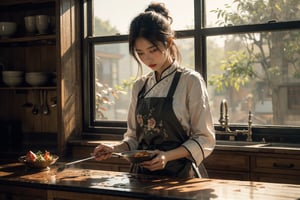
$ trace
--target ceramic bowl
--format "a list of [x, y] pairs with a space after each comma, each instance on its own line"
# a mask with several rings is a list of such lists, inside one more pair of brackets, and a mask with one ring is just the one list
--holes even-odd
[[23, 77], [3, 77], [3, 81], [7, 86], [11, 86], [12, 87], [21, 85], [23, 82]]
[[55, 163], [59, 158], [57, 155], [52, 155], [52, 159], [47, 161], [38, 161], [32, 162], [34, 161], [28, 161], [26, 160], [26, 156], [22, 156], [18, 158], [19, 162], [24, 163], [27, 167], [35, 169], [46, 169], [51, 165]]
[[14, 22], [0, 22], [0, 36], [5, 37], [9, 37], [15, 34], [17, 29], [17, 24]]
[[154, 158], [156, 154], [155, 155], [154, 151], [146, 150], [132, 150], [134, 151], [129, 151], [123, 152], [122, 151], [121, 156], [127, 160], [132, 163], [141, 163], [141, 162], [150, 160]]
[[2, 71], [2, 81], [8, 86], [17, 86], [23, 83], [24, 79], [23, 74], [25, 73], [21, 71]]
[[32, 86], [43, 86], [47, 84], [48, 82], [48, 73], [42, 72], [30, 72], [25, 74], [25, 79], [26, 83], [27, 83]]
[[16, 71], [10, 70], [12, 71], [2, 71], [3, 78], [4, 77], [19, 77], [23, 76], [24, 72], [22, 71]]

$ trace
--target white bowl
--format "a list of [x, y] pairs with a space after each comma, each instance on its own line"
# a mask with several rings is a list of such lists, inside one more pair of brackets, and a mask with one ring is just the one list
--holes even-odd
[[16, 33], [17, 25], [15, 22], [0, 22], [0, 36], [5, 37], [9, 37], [15, 34]]
[[5, 77], [3, 76], [8, 77], [18, 77], [23, 76], [24, 72], [22, 71], [2, 71], [2, 76]]
[[29, 85], [34, 86], [43, 86], [47, 84], [48, 82], [48, 73], [40, 72], [30, 72], [25, 74], [25, 80]]
[[3, 79], [3, 81], [6, 85], [11, 86], [17, 86], [21, 84], [22, 82], [23, 84], [23, 78], [22, 76], [18, 77], [10, 77], [4, 76]]

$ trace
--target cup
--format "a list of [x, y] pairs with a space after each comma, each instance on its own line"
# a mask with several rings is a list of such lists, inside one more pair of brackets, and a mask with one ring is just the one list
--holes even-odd
[[50, 21], [50, 19], [48, 15], [36, 15], [36, 26], [39, 34], [47, 34], [48, 32]]
[[27, 34], [32, 35], [34, 35], [36, 32], [36, 17], [34, 16], [25, 16], [24, 18], [25, 26], [27, 33]]

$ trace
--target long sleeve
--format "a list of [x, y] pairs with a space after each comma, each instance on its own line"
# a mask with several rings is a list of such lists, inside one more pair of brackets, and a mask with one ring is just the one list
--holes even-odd
[[[199, 73], [192, 73], [188, 77], [186, 81], [186, 86], [187, 88], [185, 98], [186, 105], [186, 109], [188, 112], [186, 115], [186, 120], [182, 120], [186, 126], [186, 130], [189, 135], [189, 139], [183, 145], [190, 153], [195, 163], [198, 165], [202, 162], [204, 158], [211, 154], [215, 146], [215, 135], [212, 117], [210, 109], [209, 100], [205, 82]], [[184, 110], [181, 111], [184, 113]]]

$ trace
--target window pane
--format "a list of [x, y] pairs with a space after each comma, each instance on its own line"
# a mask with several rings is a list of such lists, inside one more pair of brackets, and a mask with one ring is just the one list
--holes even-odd
[[119, 44], [104, 44], [95, 46], [95, 67], [94, 65], [95, 77], [95, 118], [97, 120], [126, 120], [130, 94], [130, 87], [122, 88], [122, 83], [125, 81], [129, 81], [137, 75], [137, 70], [138, 68], [136, 62], [129, 56], [127, 43], [121, 43]]
[[[110, 0], [111, 1], [103, 0], [94, 0], [94, 10], [95, 36], [103, 36], [121, 34], [128, 34], [129, 25], [132, 19], [139, 13], [144, 11], [146, 7], [150, 4], [151, 0]], [[193, 0], [177, 1], [174, 4], [174, 0], [163, 0], [158, 2], [165, 3], [166, 7], [169, 9], [171, 17], [173, 18], [173, 23], [172, 25], [174, 30], [179, 30], [194, 29], [194, 7]]]
[[233, 25], [238, 25], [257, 24], [266, 23], [274, 20], [279, 21], [300, 20], [300, 1], [298, 0], [263, 0], [265, 1], [259, 0], [206, 0], [206, 17], [207, 21], [206, 23], [207, 27], [211, 27]]
[[277, 125], [300, 126], [300, 49], [299, 45], [300, 39], [300, 35], [299, 31], [283, 31], [279, 32], [274, 32], [252, 33], [237, 35], [229, 35], [221, 37], [208, 37], [207, 42], [208, 69], [209, 91], [215, 123], [218, 123], [220, 112], [220, 102], [225, 97], [229, 103], [229, 109], [230, 123], [247, 123], [249, 109], [254, 114], [253, 123], [263, 125]]
[[[131, 87], [130, 87], [138, 73], [138, 67], [136, 61], [129, 55], [128, 48], [128, 43], [122, 43], [118, 44], [107, 44], [95, 45], [95, 58], [94, 63], [95, 79], [95, 117], [96, 120], [126, 121], [131, 92]], [[193, 51], [194, 47], [194, 43], [193, 39], [181, 39], [175, 41], [182, 54], [183, 59], [182, 61], [183, 65], [194, 69], [194, 56]], [[150, 72], [148, 67], [143, 66], [143, 74]]]

